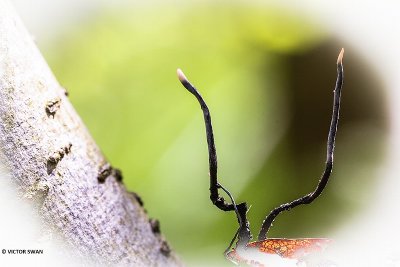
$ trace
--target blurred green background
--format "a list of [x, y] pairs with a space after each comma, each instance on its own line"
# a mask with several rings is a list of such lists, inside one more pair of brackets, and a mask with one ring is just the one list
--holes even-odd
[[177, 6], [155, 6], [137, 5], [130, 8], [101, 11], [47, 45], [43, 52], [60, 83], [69, 91], [70, 99], [96, 141], [112, 165], [122, 170], [125, 185], [143, 198], [148, 215], [160, 220], [162, 233], [187, 265], [228, 265], [221, 255], [238, 227], [234, 213], [223, 213], [213, 206], [209, 200], [208, 157], [202, 113], [196, 99], [184, 89], [176, 77], [176, 68], [181, 68], [190, 80], [201, 92], [211, 111], [219, 160], [219, 181], [232, 192], [238, 201], [247, 201], [251, 206], [249, 218], [253, 235], [257, 235], [263, 219], [275, 206], [301, 196], [313, 190], [324, 167], [327, 134], [331, 114], [332, 92], [336, 78], [336, 59], [341, 48], [345, 46], [345, 85], [332, 179], [322, 197], [310, 206], [298, 208], [279, 216], [270, 232], [270, 237], [327, 237], [363, 208], [376, 183], [375, 171], [384, 153], [386, 128], [384, 98], [376, 89], [382, 86], [380, 80], [351, 47], [333, 37], [310, 18], [284, 9], [237, 4], [189, 4]]

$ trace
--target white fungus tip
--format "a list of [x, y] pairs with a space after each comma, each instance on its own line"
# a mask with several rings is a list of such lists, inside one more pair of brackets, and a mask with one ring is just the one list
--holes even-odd
[[181, 82], [187, 82], [187, 79], [185, 75], [182, 71], [182, 70], [178, 68], [177, 70], [177, 74], [178, 78]]
[[342, 48], [340, 52], [337, 60], [337, 64], [342, 64], [343, 57], [344, 53], [344, 48]]

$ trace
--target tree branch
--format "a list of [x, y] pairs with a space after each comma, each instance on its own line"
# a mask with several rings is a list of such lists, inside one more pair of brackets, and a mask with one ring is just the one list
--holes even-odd
[[109, 164], [95, 143], [69, 101], [64, 90], [58, 83], [14, 11], [8, 1], [0, 0], [0, 148], [6, 165], [14, 182], [23, 194], [33, 200], [40, 200], [39, 210], [44, 223], [51, 226], [51, 232], [59, 235], [84, 258], [91, 257], [98, 263], [138, 266], [173, 266], [182, 265], [170, 250], [165, 240], [153, 227], [135, 194], [127, 192], [121, 181], [121, 173]]

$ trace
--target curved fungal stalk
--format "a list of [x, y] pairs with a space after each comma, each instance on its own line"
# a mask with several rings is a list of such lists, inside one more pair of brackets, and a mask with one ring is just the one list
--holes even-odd
[[213, 204], [223, 211], [231, 211], [236, 208], [234, 204], [230, 204], [225, 201], [224, 198], [219, 196], [218, 188], [222, 188], [218, 182], [217, 169], [217, 156], [212, 125], [210, 112], [207, 105], [202, 97], [198, 91], [188, 80], [184, 74], [181, 69], [177, 69], [177, 74], [180, 81], [185, 88], [191, 93], [195, 96], [199, 103], [203, 112], [204, 120], [205, 124], [207, 141], [208, 145], [209, 159], [210, 188], [210, 198]]
[[258, 237], [258, 241], [261, 241], [267, 239], [267, 234], [273, 222], [278, 215], [282, 212], [293, 208], [300, 205], [312, 203], [317, 197], [319, 197], [326, 186], [329, 180], [332, 171], [333, 165], [333, 159], [335, 143], [335, 139], [337, 131], [339, 116], [341, 93], [343, 85], [343, 58], [344, 50], [343, 47], [339, 54], [337, 61], [337, 78], [335, 87], [334, 91], [333, 110], [331, 122], [328, 135], [327, 146], [327, 157], [324, 171], [319, 181], [317, 186], [314, 191], [306, 195], [291, 202], [286, 203], [279, 206], [272, 210], [263, 222], [262, 227], [259, 233]]
[[[229, 246], [224, 252], [227, 253], [236, 239], [238, 237], [238, 241], [236, 247], [245, 247], [252, 237], [249, 227], [249, 223], [247, 219], [247, 213], [248, 209], [246, 203], [241, 203], [237, 205], [231, 193], [218, 182], [217, 171], [217, 158], [210, 112], [204, 100], [198, 91], [188, 80], [182, 71], [178, 68], [177, 74], [180, 81], [185, 88], [196, 97], [202, 109], [205, 123], [207, 141], [208, 145], [209, 159], [210, 185], [210, 198], [213, 204], [223, 211], [235, 211], [239, 225], [239, 229], [234, 236]], [[222, 189], [229, 197], [232, 203], [227, 203], [224, 198], [219, 196], [218, 189]]]

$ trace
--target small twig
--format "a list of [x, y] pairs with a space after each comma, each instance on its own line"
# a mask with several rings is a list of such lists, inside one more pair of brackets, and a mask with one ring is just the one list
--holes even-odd
[[289, 210], [297, 206], [304, 204], [309, 204], [313, 202], [321, 194], [328, 182], [333, 166], [333, 158], [336, 134], [339, 117], [340, 103], [341, 91], [343, 84], [343, 62], [342, 64], [344, 49], [342, 49], [338, 57], [337, 64], [337, 78], [336, 85], [334, 91], [333, 111], [331, 123], [328, 136], [327, 147], [327, 158], [325, 168], [321, 178], [318, 183], [317, 187], [314, 191], [300, 198], [288, 203], [283, 204], [271, 211], [263, 222], [262, 227], [259, 233], [258, 238], [259, 241], [265, 240], [267, 238], [267, 234], [273, 222], [278, 215], [283, 211]]

